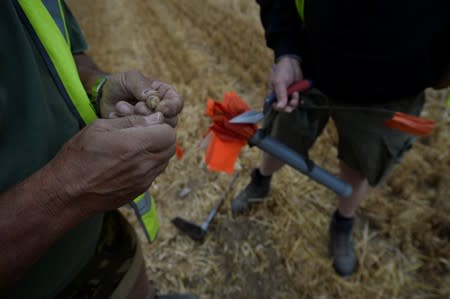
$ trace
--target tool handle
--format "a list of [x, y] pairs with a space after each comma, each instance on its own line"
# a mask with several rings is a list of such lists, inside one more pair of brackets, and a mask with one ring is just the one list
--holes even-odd
[[239, 173], [235, 173], [226, 190], [223, 196], [220, 200], [216, 205], [209, 213], [206, 220], [201, 224], [201, 228], [206, 232], [210, 224], [213, 220], [222, 206], [224, 204], [225, 200], [230, 193], [234, 185], [234, 184], [239, 176]]
[[[206, 220], [201, 224], [201, 228], [205, 231], [207, 231], [210, 224], [217, 214], [218, 213], [218, 209], [219, 208], [215, 207], [209, 213]], [[220, 202], [223, 204], [224, 200], [223, 198]]]
[[[299, 80], [290, 85], [287, 89], [287, 93], [289, 97], [291, 95], [295, 92], [303, 92], [311, 88], [312, 84], [312, 80]], [[265, 98], [264, 103], [263, 112], [266, 113], [272, 104], [276, 102], [277, 98], [275, 92], [272, 92]]]
[[281, 142], [269, 136], [266, 136], [262, 130], [258, 130], [254, 136], [250, 138], [249, 143], [259, 148], [277, 158], [321, 184], [327, 187], [339, 195], [345, 197], [352, 195], [352, 187], [347, 183], [338, 178], [326, 170], [316, 165], [311, 161], [307, 161], [300, 155]]

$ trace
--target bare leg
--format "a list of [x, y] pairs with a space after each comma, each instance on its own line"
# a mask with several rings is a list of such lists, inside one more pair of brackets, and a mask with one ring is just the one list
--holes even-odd
[[340, 160], [340, 177], [351, 185], [353, 189], [353, 193], [348, 197], [338, 197], [339, 202], [338, 209], [339, 213], [343, 216], [348, 218], [353, 217], [356, 210], [368, 191], [368, 183], [367, 179], [364, 175], [357, 171], [349, 167], [344, 163]]
[[278, 170], [284, 165], [284, 162], [283, 162], [272, 156], [264, 152], [263, 151], [260, 167], [260, 173], [264, 176], [269, 176], [271, 175]]

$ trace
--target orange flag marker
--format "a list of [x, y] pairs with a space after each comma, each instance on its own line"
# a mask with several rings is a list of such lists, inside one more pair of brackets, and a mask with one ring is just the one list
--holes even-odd
[[176, 156], [178, 160], [181, 160], [184, 156], [184, 150], [178, 142], [176, 144]]
[[425, 119], [420, 117], [416, 117], [411, 115], [400, 112], [395, 112], [391, 118], [384, 121], [385, 125], [390, 128], [399, 130], [406, 133], [416, 136], [425, 136], [431, 133], [431, 132], [435, 126], [435, 122], [431, 120]]
[[210, 138], [205, 156], [205, 161], [209, 169], [216, 171], [222, 171], [231, 174], [234, 170], [235, 163], [241, 150], [247, 143], [250, 137], [255, 134], [257, 127], [253, 124], [232, 124], [228, 121], [236, 116], [249, 110], [249, 105], [234, 92], [231, 91], [224, 94], [222, 103], [216, 101], [208, 98], [205, 114], [211, 118], [212, 122], [204, 138]]

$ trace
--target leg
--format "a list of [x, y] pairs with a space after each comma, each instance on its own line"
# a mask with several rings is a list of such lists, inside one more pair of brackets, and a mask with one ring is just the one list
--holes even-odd
[[[301, 109], [297, 109], [291, 113], [277, 113], [272, 111], [266, 116], [263, 127], [266, 128], [268, 134], [304, 156], [306, 155], [316, 139], [320, 135], [328, 120], [329, 116], [328, 111], [321, 111], [319, 112]], [[263, 152], [260, 164], [260, 168], [252, 171], [250, 183], [238, 195], [232, 202], [231, 207], [234, 214], [238, 214], [248, 211], [250, 203], [260, 202], [269, 193], [271, 176], [282, 167], [285, 163], [268, 154]], [[325, 96], [318, 90], [313, 89], [301, 95], [302, 99], [314, 103], [319, 103], [326, 102]]]
[[353, 169], [348, 166], [342, 161], [340, 161], [340, 177], [351, 185], [353, 189], [353, 193], [348, 197], [344, 198], [342, 197], [338, 197], [339, 204], [338, 208], [339, 214], [343, 216], [348, 218], [352, 218], [361, 201], [363, 200], [368, 190], [368, 181], [365, 175], [362, 174], [358, 171]]
[[356, 262], [357, 260], [352, 239], [352, 232], [354, 215], [356, 210], [368, 191], [368, 181], [365, 175], [356, 170], [349, 167], [342, 161], [340, 161], [340, 177], [351, 185], [353, 189], [353, 193], [348, 197], [338, 197], [339, 204], [337, 210], [334, 214], [330, 226], [330, 248], [333, 261], [333, 266], [338, 274], [342, 276], [347, 276], [352, 274], [356, 267]]
[[232, 201], [231, 206], [233, 214], [239, 214], [248, 211], [250, 202], [251, 203], [262, 201], [264, 197], [266, 197], [269, 192], [270, 188], [270, 183], [272, 175], [283, 166], [283, 162], [280, 161], [267, 153], [263, 152], [261, 161], [259, 169], [254, 169], [251, 174], [251, 181], [241, 193]]
[[260, 169], [260, 173], [264, 176], [270, 176], [281, 168], [284, 164], [283, 162], [268, 154], [264, 152], [263, 151], [259, 171]]

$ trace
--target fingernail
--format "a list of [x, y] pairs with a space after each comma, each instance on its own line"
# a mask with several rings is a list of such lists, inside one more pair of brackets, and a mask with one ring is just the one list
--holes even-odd
[[154, 113], [148, 116], [146, 116], [146, 119], [150, 122], [156, 121], [160, 121], [162, 118], [162, 113], [158, 112], [157, 112], [155, 113]]
[[156, 92], [156, 91], [151, 88], [146, 88], [148, 89], [144, 89], [143, 94], [145, 95]]

